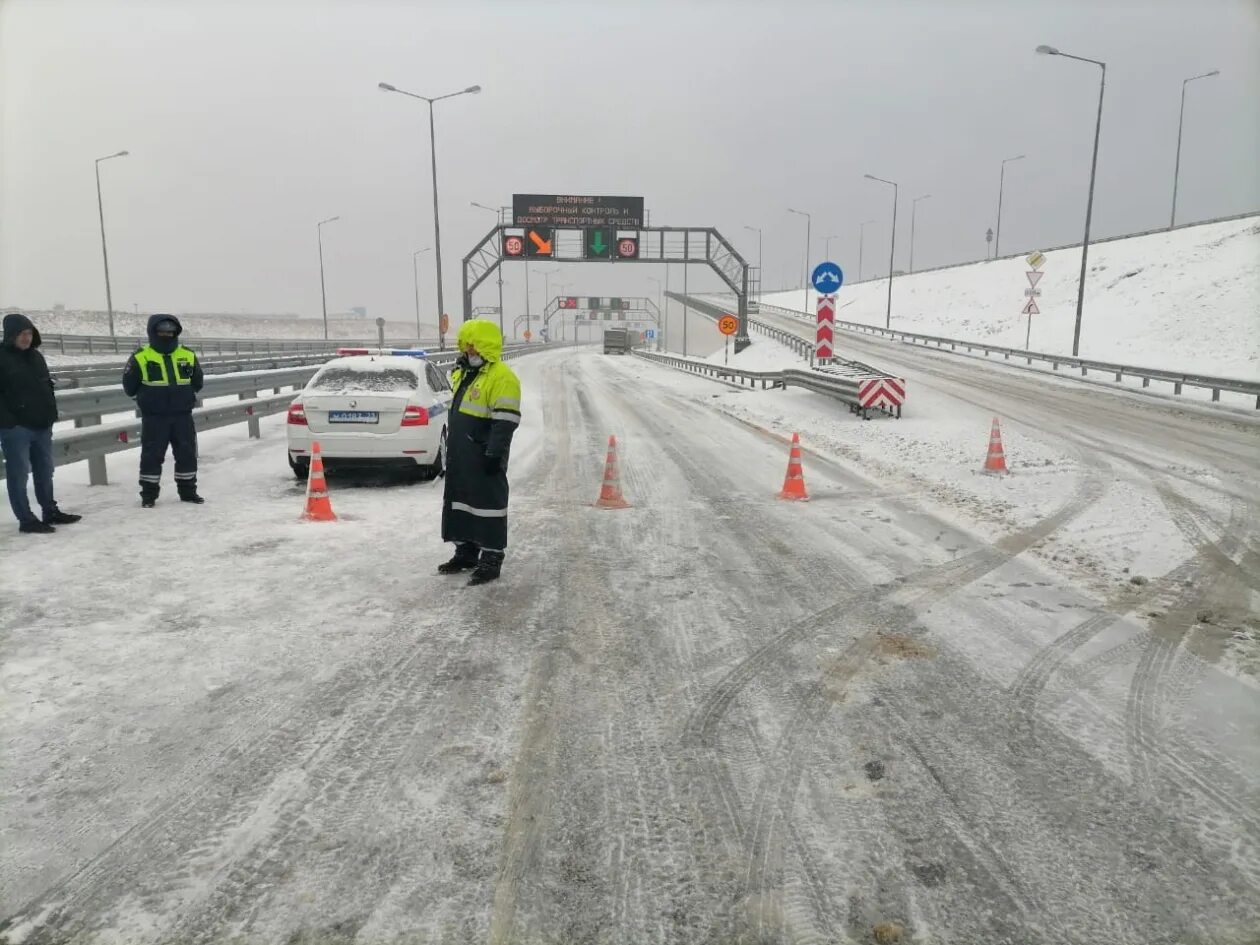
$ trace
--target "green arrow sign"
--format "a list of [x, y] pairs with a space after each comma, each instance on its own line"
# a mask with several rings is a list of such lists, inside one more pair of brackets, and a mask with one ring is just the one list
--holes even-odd
[[611, 231], [605, 228], [597, 228], [589, 231], [587, 241], [588, 257], [605, 258], [611, 257], [612, 251]]

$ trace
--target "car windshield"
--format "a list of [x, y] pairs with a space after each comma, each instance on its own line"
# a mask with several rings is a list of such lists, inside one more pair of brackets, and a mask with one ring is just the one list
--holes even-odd
[[419, 378], [413, 371], [402, 368], [382, 366], [378, 369], [369, 370], [345, 367], [329, 367], [320, 372], [312, 382], [310, 389], [314, 391], [333, 393], [364, 392], [380, 393], [416, 390], [419, 386]]

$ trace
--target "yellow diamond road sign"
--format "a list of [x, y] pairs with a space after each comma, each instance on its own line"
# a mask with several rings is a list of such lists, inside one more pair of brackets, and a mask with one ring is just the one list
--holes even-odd
[[1035, 270], [1040, 268], [1045, 263], [1045, 256], [1040, 252], [1035, 252], [1026, 258], [1028, 265]]

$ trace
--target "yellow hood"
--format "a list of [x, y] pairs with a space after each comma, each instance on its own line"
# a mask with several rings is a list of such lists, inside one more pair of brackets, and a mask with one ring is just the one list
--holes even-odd
[[497, 362], [501, 360], [503, 347], [503, 337], [497, 324], [485, 319], [472, 319], [462, 323], [458, 333], [458, 347], [462, 351], [465, 345], [472, 344], [483, 359], [487, 362]]

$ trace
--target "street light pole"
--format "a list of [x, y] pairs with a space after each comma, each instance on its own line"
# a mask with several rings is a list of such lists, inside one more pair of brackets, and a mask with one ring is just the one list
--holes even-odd
[[[499, 307], [499, 321], [501, 334], [505, 333], [504, 320], [503, 285], [502, 270], [502, 262], [496, 267]], [[471, 206], [495, 213], [498, 218], [501, 226], [503, 218], [501, 210], [481, 204], [477, 202], [471, 202]]]
[[810, 282], [809, 277], [809, 265], [811, 246], [812, 217], [809, 213], [789, 208], [788, 212], [806, 217], [807, 221], [807, 226], [804, 265], [804, 275], [803, 279], [804, 287], [804, 296], [805, 302], [803, 310], [808, 315], [809, 305], [808, 306]]
[[659, 320], [662, 310], [663, 300], [663, 285], [661, 281], [654, 277], [648, 276], [649, 281], [654, 282], [658, 289], [658, 312], [657, 335], [657, 351], [661, 351], [663, 342], [663, 332], [661, 323]]
[[1021, 155], [1006, 159], [1001, 162], [999, 197], [994, 254], [994, 258], [1000, 257], [1000, 232], [1001, 226], [1005, 167], [1007, 163], [1024, 159], [1025, 155]]
[[106, 290], [109, 333], [112, 339], [115, 334], [115, 329], [108, 259], [103, 210], [99, 165], [103, 161], [129, 155], [128, 151], [124, 150], [111, 155], [95, 159], [95, 172], [98, 197], [98, 210], [100, 218], [100, 223]]
[[914, 269], [915, 224], [916, 219], [917, 203], [921, 200], [930, 199], [931, 195], [927, 194], [912, 199], [912, 220], [910, 246], [909, 273], [913, 275]]
[[417, 343], [419, 344], [422, 335], [420, 309], [418, 285], [418, 256], [430, 250], [430, 248], [413, 251], [413, 277], [415, 292], [415, 311], [417, 331]]
[[436, 160], [435, 132], [433, 106], [435, 102], [465, 94], [478, 94], [482, 88], [477, 84], [460, 91], [436, 97], [429, 97], [399, 89], [387, 83], [382, 82], [377, 85], [381, 90], [398, 93], [424, 101], [428, 104], [431, 145], [431, 162], [434, 214], [436, 286], [440, 351], [445, 351], [445, 333], [442, 329], [442, 320], [444, 308], [440, 240], [440, 224], [438, 208], [438, 194]]
[[762, 239], [762, 229], [759, 227], [754, 227], [745, 225], [744, 228], [751, 231], [755, 231], [758, 235], [758, 303], [760, 303], [764, 287], [764, 280], [765, 276], [763, 268]]
[[896, 220], [898, 197], [898, 185], [894, 182], [866, 174], [865, 177], [872, 180], [888, 184], [893, 187], [894, 193], [892, 220], [892, 230], [890, 242], [890, 266], [886, 314], [886, 328], [890, 328], [891, 312], [891, 304], [895, 255], [895, 244]]
[[324, 269], [324, 263], [322, 249], [322, 228], [325, 224], [339, 220], [339, 215], [320, 221], [317, 225], [317, 236], [319, 247], [320, 275], [321, 289], [321, 300], [323, 317], [324, 339], [328, 340], [329, 336]]
[[1099, 99], [1087, 202], [1087, 206], [1081, 256], [1081, 268], [1078, 286], [1078, 295], [1072, 354], [1078, 357], [1087, 269], [1087, 258], [1096, 174], [1105, 87], [1106, 66], [1104, 62], [1063, 53], [1053, 47], [1042, 45], [1037, 47], [1036, 52], [1045, 55], [1055, 55], [1100, 66], [1100, 78]]
[[859, 229], [859, 267], [858, 282], [863, 281], [864, 245], [864, 230], [865, 226], [875, 222], [874, 220], [869, 220], [860, 224]]
[[1212, 71], [1183, 80], [1181, 97], [1174, 176], [1172, 207], [1170, 218], [1170, 229], [1175, 226], [1179, 171], [1186, 92], [1186, 88], [1189, 82], [1200, 79], [1219, 75], [1219, 70]]

